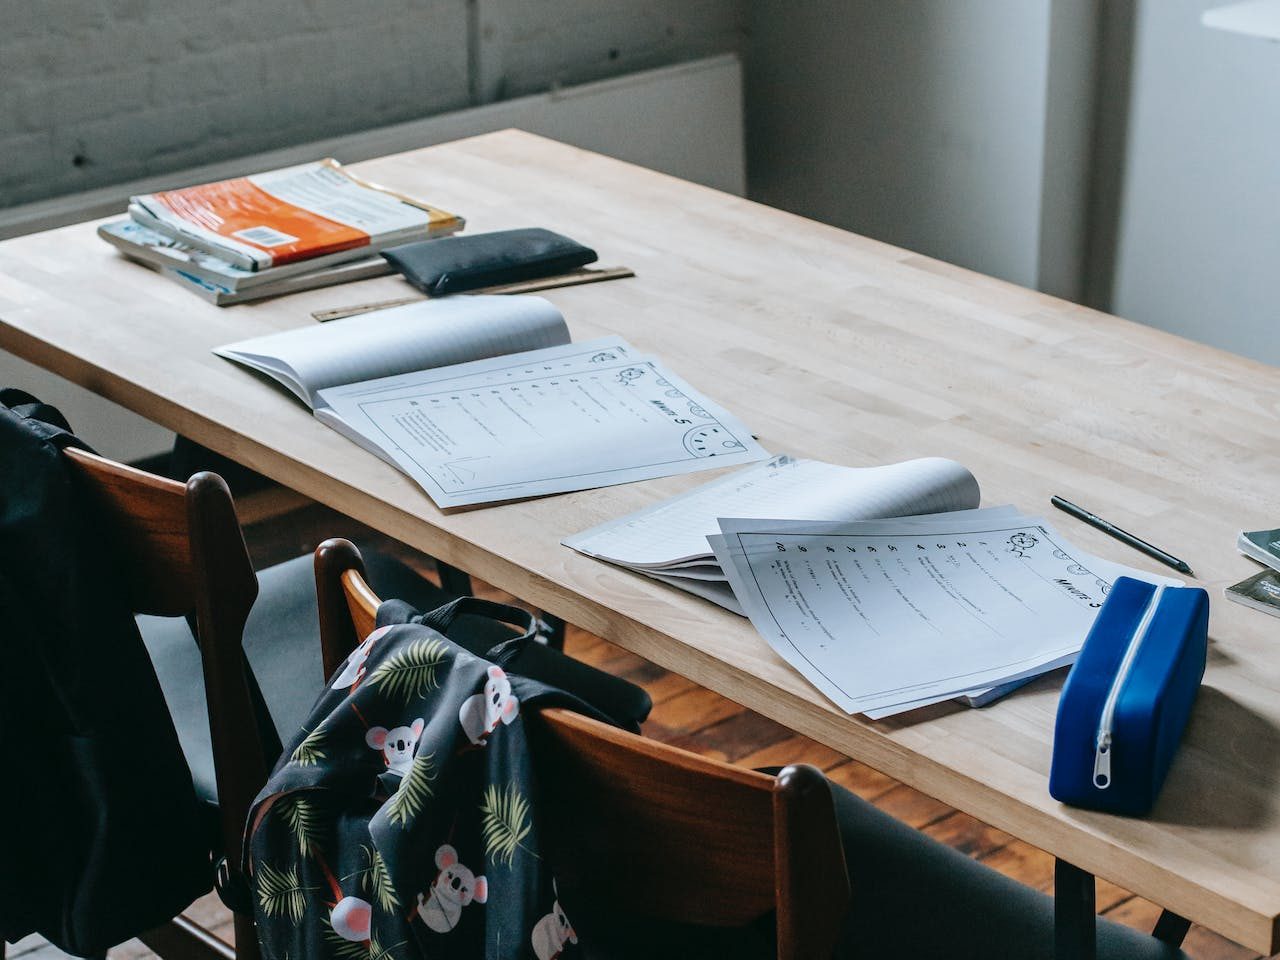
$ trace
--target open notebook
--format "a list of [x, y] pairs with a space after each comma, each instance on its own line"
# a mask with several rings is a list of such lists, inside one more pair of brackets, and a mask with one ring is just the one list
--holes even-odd
[[743, 612], [707, 539], [720, 534], [719, 518], [791, 519], [845, 521], [939, 513], [977, 508], [980, 497], [978, 483], [968, 470], [955, 461], [928, 457], [879, 467], [853, 468], [783, 455], [730, 474], [671, 499], [566, 538], [562, 543], [580, 552], [639, 572], [710, 600], [742, 616]]
[[289, 389], [314, 410], [321, 405], [320, 390], [415, 371], [570, 343], [569, 331], [560, 312], [544, 298], [476, 295], [419, 302], [335, 321], [262, 336], [216, 348], [213, 353], [271, 376]]
[[413, 478], [440, 507], [458, 507], [597, 487], [760, 460], [768, 456], [741, 422], [675, 375], [655, 357], [644, 356], [618, 337], [573, 344], [561, 313], [541, 297], [461, 296], [414, 304], [228, 345], [214, 352], [277, 379], [311, 407], [321, 421]]

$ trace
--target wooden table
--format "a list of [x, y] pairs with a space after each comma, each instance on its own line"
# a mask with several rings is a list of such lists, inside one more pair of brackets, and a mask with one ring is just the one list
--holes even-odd
[[[90, 389], [985, 821], [1261, 952], [1280, 949], [1280, 621], [1223, 600], [1222, 588], [1257, 569], [1232, 547], [1238, 530], [1280, 525], [1280, 371], [823, 225], [557, 143], [510, 131], [358, 164], [366, 177], [463, 213], [472, 231], [543, 224], [598, 248], [602, 263], [632, 266], [638, 277], [547, 293], [567, 317], [575, 340], [620, 333], [642, 350], [658, 352], [676, 371], [752, 425], [767, 448], [857, 466], [939, 454], [965, 463], [983, 484], [984, 502], [1047, 512], [1050, 494], [1059, 493], [1187, 558], [1214, 599], [1207, 683], [1161, 801], [1149, 820], [1124, 819], [1061, 807], [1046, 792], [1059, 677], [1048, 678], [988, 709], [936, 708], [873, 724], [838, 712], [769, 649], [747, 622], [683, 593], [575, 554], [559, 544], [561, 537], [711, 478], [703, 473], [443, 515], [408, 479], [318, 423], [292, 397], [209, 353], [218, 344], [310, 323], [310, 311], [405, 295], [401, 281], [387, 278], [245, 306], [217, 309], [115, 254], [86, 223], [0, 243], [0, 346]], [[1083, 525], [1053, 517], [1080, 545], [1117, 561], [1148, 567], [1146, 559]]]

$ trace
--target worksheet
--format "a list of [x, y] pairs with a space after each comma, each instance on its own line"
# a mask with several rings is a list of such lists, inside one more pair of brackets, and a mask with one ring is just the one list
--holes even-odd
[[587, 555], [638, 570], [671, 570], [687, 562], [707, 563], [713, 559], [706, 537], [719, 533], [718, 518], [775, 518], [846, 521], [915, 514], [929, 514], [976, 508], [980, 499], [979, 485], [967, 468], [952, 460], [934, 457], [872, 467], [850, 467], [783, 455], [721, 477], [680, 495], [566, 538], [562, 543]]
[[313, 324], [217, 347], [213, 353], [276, 379], [314, 409], [323, 390], [349, 384], [360, 387], [371, 380], [490, 357], [569, 344], [570, 336], [563, 317], [553, 305], [538, 296], [471, 295], [418, 302], [322, 324]]
[[906, 524], [891, 520], [844, 524], [726, 519], [712, 544], [740, 604], [770, 645], [844, 711], [882, 716], [974, 690], [999, 686], [1073, 661], [1115, 577], [1126, 575], [1158, 583], [1179, 583], [1088, 555], [1068, 542], [1042, 518], [1007, 515], [913, 519]]
[[624, 344], [611, 347], [571, 344], [322, 391], [316, 416], [365, 445], [375, 447], [420, 484], [440, 507], [454, 507], [596, 487], [765, 459], [767, 455], [742, 423], [666, 369], [658, 358], [638, 356]]

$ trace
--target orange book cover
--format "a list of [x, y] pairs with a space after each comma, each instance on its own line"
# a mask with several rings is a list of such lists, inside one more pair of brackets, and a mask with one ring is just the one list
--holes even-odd
[[316, 163], [133, 198], [161, 227], [249, 269], [255, 270], [371, 247], [376, 248], [455, 231], [463, 224], [459, 217], [356, 178], [334, 160], [328, 159]]

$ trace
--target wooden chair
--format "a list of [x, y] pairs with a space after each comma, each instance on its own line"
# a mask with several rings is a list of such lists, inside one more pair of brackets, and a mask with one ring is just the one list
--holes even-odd
[[[226, 902], [243, 901], [234, 913], [235, 948], [183, 916], [139, 937], [158, 954], [192, 960], [258, 960], [259, 951], [248, 888], [238, 870], [243, 828], [250, 807], [281, 750], [281, 727], [287, 735], [305, 716], [333, 665], [322, 657], [316, 639], [314, 579], [309, 558], [304, 556], [255, 574], [227, 485], [217, 474], [200, 471], [183, 484], [70, 447], [64, 453], [95, 506], [107, 533], [119, 544], [130, 610], [136, 614], [201, 796], [216, 805], [223, 860], [217, 882]], [[394, 559], [376, 555], [378, 578], [401, 596], [429, 610], [455, 598]], [[482, 651], [511, 635], [498, 624], [461, 627], [455, 639]], [[189, 681], [195, 671], [203, 675], [203, 689]], [[253, 651], [268, 653], [249, 665]]]
[[[787, 960], [831, 958], [849, 901], [849, 886], [831, 795], [826, 779], [812, 766], [785, 767], [776, 778], [718, 762], [637, 736], [561, 708], [539, 712], [534, 726], [539, 782], [549, 793], [541, 807], [550, 856], [562, 890], [572, 887], [589, 914], [622, 902], [637, 916], [702, 927], [739, 928], [776, 910], [777, 957]], [[348, 540], [328, 540], [317, 549], [315, 559], [325, 669], [334, 670], [373, 628], [379, 599], [365, 581], [361, 555]]]
[[[204, 675], [218, 793], [218, 816], [223, 846], [234, 872], [248, 808], [266, 779], [273, 757], [267, 749], [277, 733], [261, 729], [241, 647], [244, 625], [258, 592], [258, 582], [249, 558], [229, 490], [219, 476], [208, 472], [194, 475], [185, 485], [70, 447], [64, 453], [96, 502], [111, 534], [119, 541], [130, 609], [136, 614], [194, 618]], [[259, 954], [252, 916], [235, 914], [235, 949], [183, 916], [140, 937], [157, 954], [202, 960], [257, 960]]]

